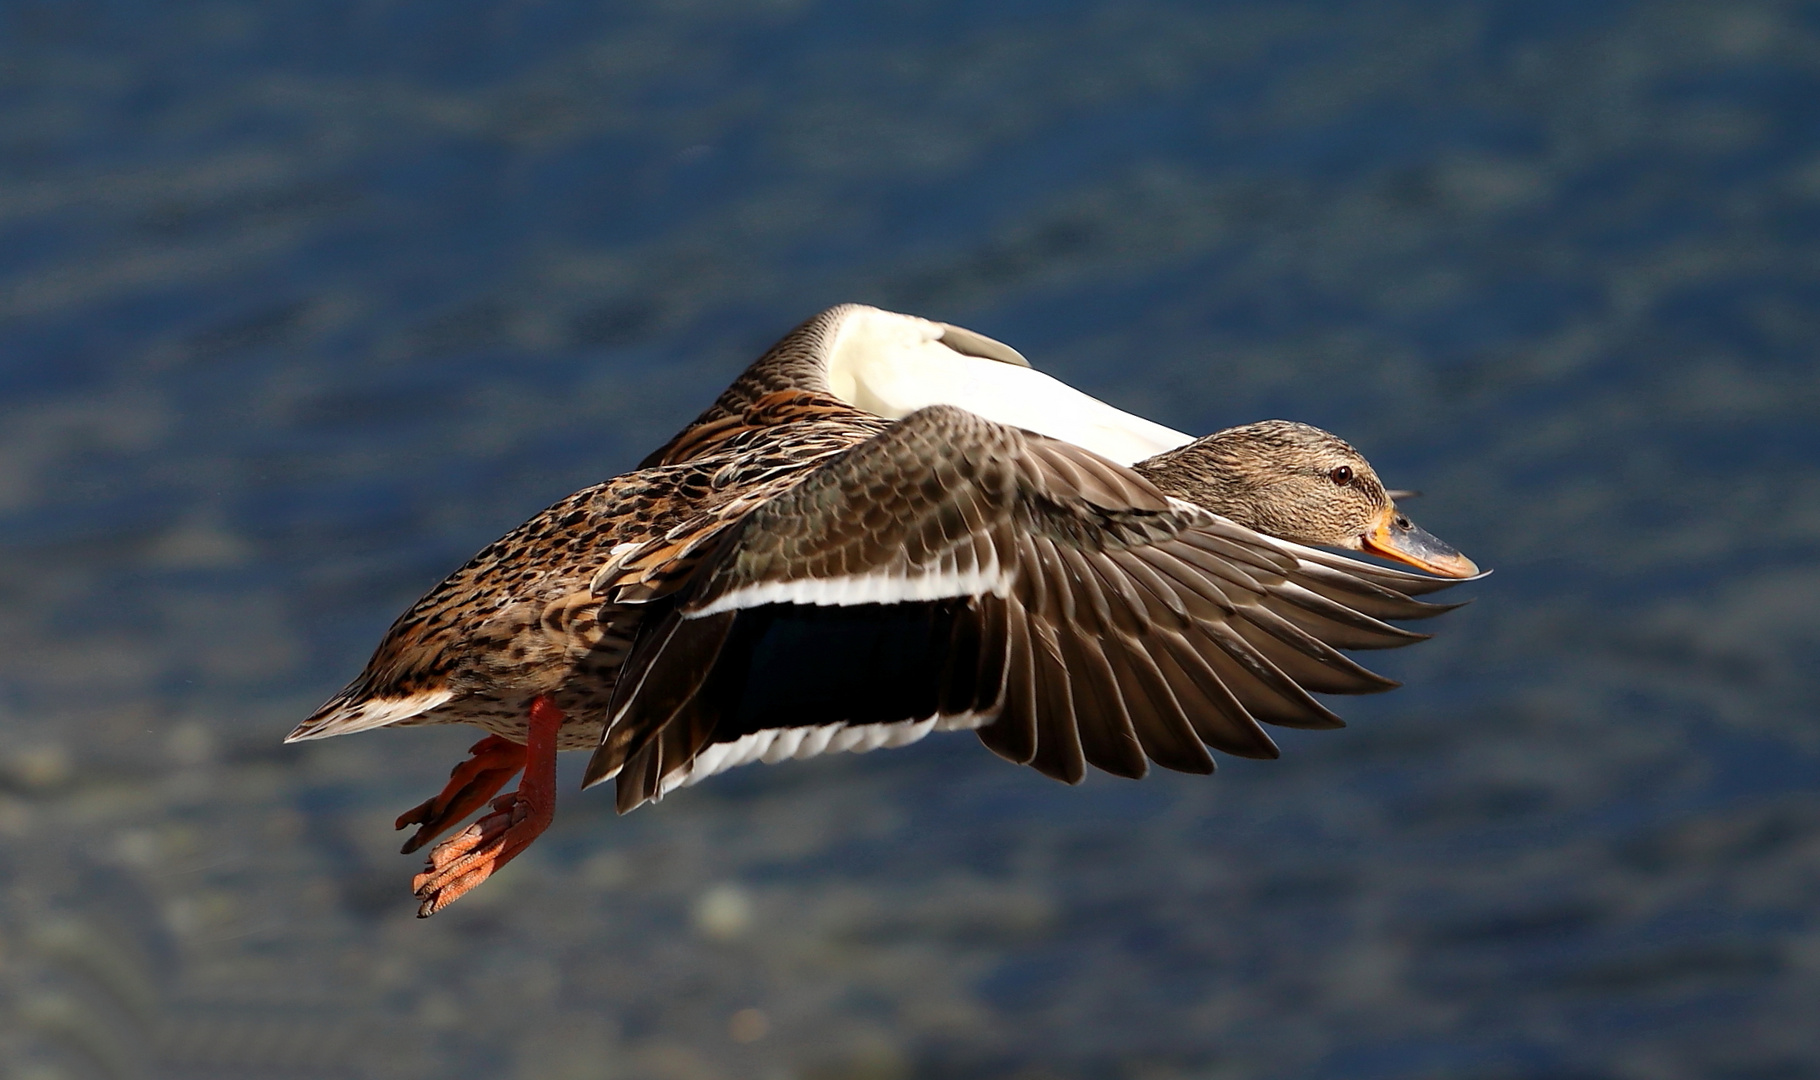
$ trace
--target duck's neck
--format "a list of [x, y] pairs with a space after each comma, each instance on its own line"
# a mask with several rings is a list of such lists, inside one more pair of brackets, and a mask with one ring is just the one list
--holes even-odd
[[1306, 530], [1293, 513], [1269, 499], [1270, 487], [1263, 480], [1254, 449], [1245, 439], [1232, 437], [1230, 428], [1142, 460], [1131, 467], [1168, 496], [1191, 502], [1257, 532], [1293, 539]]
[[1189, 501], [1234, 520], [1245, 514], [1249, 503], [1243, 465], [1230, 455], [1221, 453], [1217, 433], [1137, 462], [1130, 467], [1150, 481], [1164, 494]]

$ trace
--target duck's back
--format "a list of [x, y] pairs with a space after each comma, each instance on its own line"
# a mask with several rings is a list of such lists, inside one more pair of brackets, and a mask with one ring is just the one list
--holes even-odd
[[319, 738], [390, 725], [469, 723], [522, 742], [531, 698], [548, 693], [567, 716], [559, 739], [561, 749], [590, 749], [599, 743], [602, 718], [617, 672], [638, 629], [646, 603], [685, 581], [701, 551], [729, 525], [797, 483], [821, 461], [881, 431], [887, 422], [820, 395], [785, 390], [760, 396], [743, 411], [694, 425], [670, 444], [666, 461], [573, 493], [486, 547], [423, 597], [395, 621], [361, 675], [295, 730], [290, 740]]

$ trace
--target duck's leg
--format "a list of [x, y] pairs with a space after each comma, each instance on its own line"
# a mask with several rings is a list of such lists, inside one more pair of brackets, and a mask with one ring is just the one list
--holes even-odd
[[534, 697], [530, 710], [523, 776], [516, 791], [493, 799], [494, 811], [430, 850], [428, 868], [413, 879], [413, 890], [420, 902], [419, 917], [429, 917], [481, 883], [524, 849], [551, 824], [554, 815], [557, 734], [564, 715], [547, 694]]
[[394, 827], [401, 830], [413, 824], [420, 826], [400, 849], [406, 854], [416, 851], [493, 798], [504, 784], [525, 765], [526, 746], [491, 734], [470, 748], [469, 757], [453, 769], [448, 784], [435, 796], [398, 817]]

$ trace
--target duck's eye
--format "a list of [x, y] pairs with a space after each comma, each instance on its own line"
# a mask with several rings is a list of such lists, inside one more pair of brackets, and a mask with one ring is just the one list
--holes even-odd
[[1329, 476], [1332, 482], [1338, 486], [1346, 486], [1353, 480], [1353, 470], [1348, 466], [1342, 465], [1336, 467], [1330, 471]]

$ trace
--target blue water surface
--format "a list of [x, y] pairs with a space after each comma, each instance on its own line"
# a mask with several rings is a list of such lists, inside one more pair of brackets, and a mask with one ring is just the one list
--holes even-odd
[[[1069, 1078], [1790, 1078], [1820, 1075], [1820, 620], [1820, 14], [1802, 2], [927, 2], [166, 2], [0, 4], [0, 1064], [31, 1077]], [[1283, 759], [1063, 788], [951, 734], [896, 752], [740, 769], [621, 819], [567, 762], [557, 824], [523, 859], [441, 916], [416, 921], [391, 818], [438, 787], [474, 734], [411, 729], [281, 748], [282, 734], [357, 671], [393, 616], [477, 548], [567, 492], [633, 466], [789, 326], [847, 299], [961, 323], [1015, 345], [1043, 369], [1130, 410], [1195, 433], [1275, 415], [1324, 425], [1360, 446], [1424, 525], [1496, 571], [1418, 648], [1369, 658], [1404, 688], [1338, 704], [1345, 731], [1282, 733]]]

